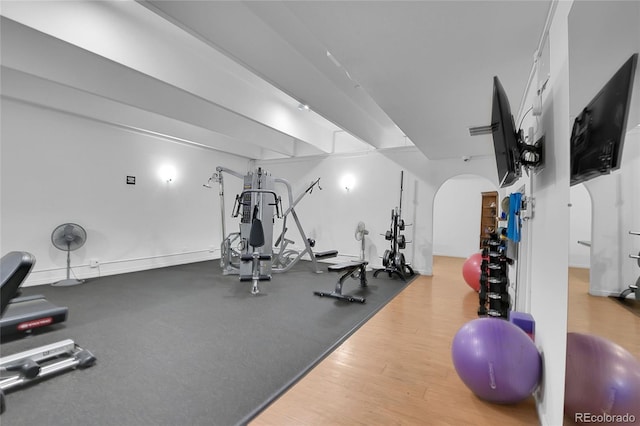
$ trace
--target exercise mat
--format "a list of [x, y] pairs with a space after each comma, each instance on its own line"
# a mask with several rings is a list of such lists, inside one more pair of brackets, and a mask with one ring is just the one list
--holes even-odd
[[237, 275], [222, 275], [218, 261], [208, 261], [91, 279], [81, 286], [69, 287], [38, 286], [25, 288], [22, 295], [44, 294], [51, 303], [69, 307], [69, 319], [64, 323], [39, 332], [30, 337], [2, 343], [3, 355], [70, 338], [96, 355], [98, 363], [90, 369], [74, 371], [7, 394], [7, 410], [2, 417], [2, 426], [33, 424], [62, 425], [226, 425], [243, 424], [257, 414], [388, 302], [407, 285], [402, 280], [369, 276], [369, 288], [360, 291], [359, 280], [348, 279], [344, 285], [344, 292], [366, 297], [365, 305], [314, 296], [313, 291], [331, 291], [340, 275], [332, 272], [314, 273], [310, 262], [300, 262], [285, 274], [274, 274], [271, 281], [261, 282], [261, 294], [250, 295], [251, 282], [240, 282]]

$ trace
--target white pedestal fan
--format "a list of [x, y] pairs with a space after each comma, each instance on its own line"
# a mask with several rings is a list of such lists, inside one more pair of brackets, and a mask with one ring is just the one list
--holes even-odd
[[85, 244], [87, 236], [86, 232], [82, 226], [74, 223], [65, 223], [55, 228], [51, 236], [52, 244], [58, 249], [67, 252], [67, 266], [66, 279], [53, 283], [52, 286], [72, 286], [84, 283], [84, 280], [80, 280], [70, 277], [71, 268], [70, 263], [70, 252], [78, 249]]
[[355, 232], [355, 238], [357, 241], [361, 241], [360, 260], [363, 261], [365, 260], [365, 236], [369, 234], [369, 232], [366, 228], [364, 222], [360, 221], [357, 225]]

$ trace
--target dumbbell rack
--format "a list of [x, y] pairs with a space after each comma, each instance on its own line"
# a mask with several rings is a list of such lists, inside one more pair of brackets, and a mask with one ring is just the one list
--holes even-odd
[[405, 256], [399, 251], [405, 249], [408, 242], [405, 235], [400, 233], [408, 226], [402, 217], [402, 212], [403, 172], [401, 170], [400, 195], [400, 205], [391, 211], [391, 222], [390, 229], [384, 234], [385, 240], [390, 241], [390, 249], [385, 250], [382, 260], [384, 268], [376, 269], [373, 275], [375, 278], [381, 272], [387, 272], [390, 278], [395, 274], [405, 281], [407, 277], [413, 276], [415, 273], [409, 264], [406, 263]]
[[478, 316], [485, 316], [502, 318], [507, 319], [511, 306], [510, 296], [508, 292], [509, 285], [508, 272], [508, 265], [512, 262], [505, 254], [505, 247], [498, 234], [492, 232], [488, 239], [483, 242], [480, 282]]

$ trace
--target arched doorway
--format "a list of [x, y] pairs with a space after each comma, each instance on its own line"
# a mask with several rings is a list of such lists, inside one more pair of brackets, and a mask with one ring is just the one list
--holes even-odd
[[570, 234], [569, 257], [569, 267], [590, 269], [590, 250], [592, 230], [592, 201], [588, 189], [582, 184], [571, 186], [570, 193]]
[[501, 195], [497, 187], [492, 182], [485, 178], [477, 175], [464, 174], [453, 177], [444, 182], [438, 189], [434, 197], [433, 210], [433, 256], [443, 256], [465, 258], [479, 251], [479, 234], [482, 196], [482, 192], [498, 191], [500, 200]]

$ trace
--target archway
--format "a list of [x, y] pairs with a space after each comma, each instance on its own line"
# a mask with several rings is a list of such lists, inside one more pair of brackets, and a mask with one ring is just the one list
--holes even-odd
[[570, 188], [570, 221], [569, 244], [569, 276], [570, 286], [577, 286], [576, 289], [581, 293], [589, 293], [591, 262], [592, 216], [592, 208], [593, 208], [591, 196], [585, 185], [579, 184]]
[[570, 188], [570, 234], [569, 257], [569, 266], [575, 268], [582, 268], [589, 269], [591, 260], [590, 257], [590, 250], [592, 230], [592, 201], [590, 193], [583, 184], [579, 184]]
[[500, 200], [501, 194], [494, 184], [483, 176], [465, 174], [451, 177], [439, 187], [434, 197], [433, 210], [433, 256], [442, 256], [466, 258], [472, 254], [479, 251], [479, 239], [482, 192], [498, 191]]

